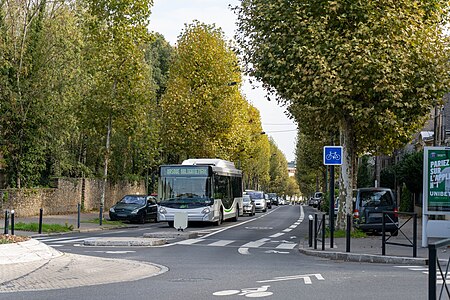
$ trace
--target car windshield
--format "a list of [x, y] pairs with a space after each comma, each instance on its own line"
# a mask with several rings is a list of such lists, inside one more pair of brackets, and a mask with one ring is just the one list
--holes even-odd
[[248, 193], [251, 197], [253, 199], [264, 199], [264, 193], [262, 192], [248, 192]]
[[391, 194], [388, 190], [383, 190], [385, 191], [360, 191], [361, 206], [366, 207], [388, 206], [392, 206], [394, 203]]
[[120, 203], [127, 204], [132, 204], [145, 205], [146, 203], [146, 196], [134, 196], [128, 195], [121, 199]]

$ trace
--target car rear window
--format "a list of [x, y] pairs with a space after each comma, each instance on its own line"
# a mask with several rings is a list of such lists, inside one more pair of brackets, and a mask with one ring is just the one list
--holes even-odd
[[361, 206], [364, 207], [390, 206], [392, 206], [394, 203], [390, 192], [386, 190], [387, 191], [362, 191], [360, 192], [360, 196]]

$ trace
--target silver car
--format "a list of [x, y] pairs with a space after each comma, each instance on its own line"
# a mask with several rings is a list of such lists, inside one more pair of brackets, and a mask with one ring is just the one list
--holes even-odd
[[254, 216], [256, 211], [255, 203], [250, 196], [251, 195], [244, 194], [243, 197], [243, 212], [244, 214], [248, 214], [250, 216]]
[[268, 206], [267, 208], [267, 203], [266, 201], [264, 192], [260, 191], [253, 191], [247, 190], [246, 193], [247, 194], [252, 198], [255, 203], [256, 212], [257, 211], [267, 212]]

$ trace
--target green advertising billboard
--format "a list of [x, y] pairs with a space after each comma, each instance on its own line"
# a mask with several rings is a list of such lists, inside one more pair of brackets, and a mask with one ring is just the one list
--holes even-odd
[[450, 148], [444, 147], [425, 147], [424, 156], [424, 203], [425, 213], [431, 213], [436, 212], [442, 214], [450, 213]]

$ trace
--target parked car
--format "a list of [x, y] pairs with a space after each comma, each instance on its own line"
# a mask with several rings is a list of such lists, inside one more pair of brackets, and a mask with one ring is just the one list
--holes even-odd
[[363, 231], [382, 232], [383, 211], [393, 212], [385, 215], [385, 231], [391, 233], [391, 235], [398, 235], [398, 215], [396, 214], [398, 211], [394, 195], [391, 189], [387, 188], [361, 188], [354, 191], [353, 198], [353, 213], [354, 227]]
[[243, 197], [243, 212], [244, 214], [248, 214], [250, 216], [254, 216], [256, 211], [255, 203], [249, 194], [244, 194]]
[[258, 211], [266, 212], [268, 208], [267, 203], [264, 192], [262, 191], [246, 190], [246, 194], [250, 195], [253, 200], [255, 202], [255, 206], [257, 212]]
[[157, 205], [155, 196], [137, 195], [126, 195], [118, 202], [110, 208], [109, 213], [110, 219], [111, 221], [120, 220], [132, 222], [144, 223], [147, 221], [152, 220], [157, 221]]

